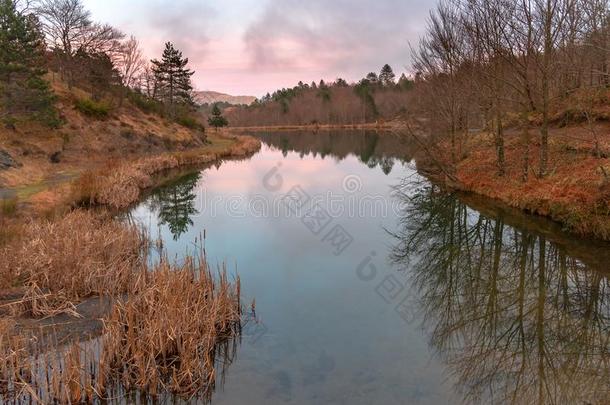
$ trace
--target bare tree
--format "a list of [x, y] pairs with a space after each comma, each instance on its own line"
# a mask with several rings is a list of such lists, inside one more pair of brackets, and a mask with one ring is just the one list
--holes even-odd
[[435, 11], [431, 13], [429, 21], [427, 34], [420, 41], [419, 47], [414, 53], [414, 69], [423, 76], [431, 94], [430, 99], [434, 105], [435, 113], [442, 117], [449, 135], [451, 146], [451, 160], [454, 165], [457, 161], [458, 132], [465, 127], [467, 113], [463, 110], [466, 104], [461, 102], [466, 94], [460, 88], [463, 83], [463, 76], [460, 70], [464, 61], [465, 35], [459, 16], [459, 10], [456, 5], [446, 2], [441, 2]]
[[569, 30], [566, 30], [566, 23], [576, 4], [576, 0], [533, 0], [534, 19], [533, 19], [535, 28], [538, 32], [537, 36], [539, 40], [536, 64], [540, 74], [540, 83], [542, 123], [540, 127], [540, 157], [539, 176], [544, 177], [548, 174], [549, 145], [549, 134], [551, 90], [552, 82], [557, 72], [558, 65], [555, 56], [556, 52], [565, 45], [565, 41], [569, 36]]
[[93, 23], [90, 12], [86, 9], [81, 0], [41, 0], [36, 10], [42, 24], [48, 42], [59, 58], [62, 76], [67, 77], [69, 85], [73, 83], [71, 71], [74, 67], [73, 63], [76, 52], [99, 53], [104, 53], [110, 56], [121, 49], [120, 41], [124, 36], [121, 32], [109, 25]]
[[145, 61], [139, 74], [137, 80], [138, 84], [137, 85], [143, 93], [143, 94], [152, 99], [155, 98], [156, 94], [157, 85], [156, 80], [151, 64]]
[[504, 130], [503, 118], [505, 111], [505, 105], [508, 92], [506, 88], [512, 82], [506, 61], [507, 46], [505, 35], [506, 19], [510, 17], [506, 9], [505, 2], [492, 0], [467, 0], [463, 8], [463, 16], [462, 20], [472, 49], [473, 64], [476, 68], [479, 96], [482, 99], [486, 116], [490, 117], [488, 127], [493, 128], [497, 158], [498, 174], [504, 177], [506, 170], [505, 163]]
[[119, 72], [123, 86], [132, 88], [137, 87], [140, 75], [145, 66], [146, 62], [137, 40], [133, 35], [128, 40], [124, 42], [114, 62]]

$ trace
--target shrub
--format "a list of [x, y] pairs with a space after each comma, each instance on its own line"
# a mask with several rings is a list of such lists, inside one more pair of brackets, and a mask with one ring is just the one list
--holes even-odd
[[148, 114], [155, 114], [164, 117], [164, 108], [163, 104], [155, 100], [149, 98], [143, 95], [136, 92], [131, 92], [128, 97], [131, 102], [138, 108], [142, 111]]
[[103, 101], [97, 102], [93, 100], [89, 99], [77, 99], [75, 102], [75, 106], [78, 111], [87, 116], [98, 119], [104, 119], [108, 117], [110, 113], [111, 108], [109, 104]]
[[0, 216], [5, 217], [12, 216], [15, 214], [17, 207], [17, 199], [15, 198], [9, 198], [7, 199], [0, 199]]
[[180, 115], [176, 117], [175, 122], [180, 125], [184, 126], [191, 129], [200, 130], [204, 130], [204, 128], [202, 124], [193, 117], [188, 115]]

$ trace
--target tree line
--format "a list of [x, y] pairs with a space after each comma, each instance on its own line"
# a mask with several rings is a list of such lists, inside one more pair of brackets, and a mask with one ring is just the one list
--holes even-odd
[[44, 114], [56, 117], [53, 106], [54, 97], [44, 76], [50, 71], [53, 77], [57, 76], [70, 87], [76, 86], [88, 92], [93, 100], [98, 101], [106, 99], [120, 106], [127, 96], [140, 108], [163, 115], [181, 122], [193, 124], [194, 105], [191, 96], [192, 87], [191, 78], [194, 72], [188, 68], [189, 60], [170, 42], [166, 43], [161, 59], [146, 60], [135, 36], [128, 36], [112, 26], [95, 22], [81, 0], [41, 0], [32, 2], [15, 0], [0, 0], [0, 75], [2, 119], [9, 126], [20, 117]]
[[342, 124], [357, 124], [392, 119], [404, 113], [408, 97], [407, 91], [412, 87], [413, 81], [403, 74], [398, 79], [390, 65], [385, 64], [379, 73], [371, 72], [355, 84], [338, 77], [333, 83], [328, 83], [323, 80], [309, 84], [302, 81], [292, 88], [283, 88], [267, 94], [250, 105], [232, 108], [227, 111], [228, 116], [234, 125], [250, 126], [255, 125], [271, 125]]
[[[604, 92], [610, 84], [610, 9], [608, 0], [455, 0], [441, 2], [430, 15], [426, 32], [417, 46], [413, 48], [415, 79], [415, 115], [423, 118], [430, 133], [444, 135], [450, 145], [452, 164], [459, 160], [460, 146], [472, 128], [484, 128], [493, 134], [496, 156], [498, 175], [504, 176], [506, 172], [505, 132], [508, 126], [521, 128], [521, 141], [524, 151], [520, 163], [523, 182], [533, 171], [539, 178], [549, 174], [549, 130], [552, 123], [560, 119], [587, 123], [595, 142], [594, 153], [601, 158], [599, 135], [595, 131], [595, 107], [608, 101]], [[534, 139], [539, 146], [538, 156], [532, 156], [531, 146]], [[563, 109], [564, 116], [557, 116], [563, 102], [571, 107]]]

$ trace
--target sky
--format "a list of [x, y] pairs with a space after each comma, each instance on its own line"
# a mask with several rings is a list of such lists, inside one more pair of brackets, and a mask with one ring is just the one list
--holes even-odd
[[128, 35], [133, 35], [138, 39], [147, 58], [160, 58], [165, 42], [170, 41], [189, 58], [191, 68], [196, 72], [192, 79], [196, 90], [211, 90], [236, 95], [251, 95], [259, 97], [278, 88], [295, 86], [300, 80], [307, 83], [320, 80], [333, 81], [338, 77], [351, 81], [357, 81], [371, 71], [378, 72], [385, 63], [390, 63], [397, 75], [410, 70], [410, 44], [415, 45], [425, 28], [428, 15], [437, 0], [239, 0], [221, 1], [199, 0], [84, 0], [95, 21], [112, 24]]

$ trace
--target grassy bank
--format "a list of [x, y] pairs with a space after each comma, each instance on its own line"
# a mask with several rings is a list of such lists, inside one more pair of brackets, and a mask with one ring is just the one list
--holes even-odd
[[[494, 138], [486, 133], [472, 134], [460, 144], [458, 162], [451, 166], [450, 147], [442, 144], [429, 148], [421, 154], [418, 166], [428, 169], [443, 161], [445, 167], [453, 166], [451, 180], [445, 174], [438, 177], [453, 188], [498, 200], [510, 206], [530, 213], [547, 217], [561, 224], [565, 230], [580, 235], [610, 241], [610, 159], [610, 137], [603, 136], [600, 143], [601, 154], [597, 152], [594, 138], [590, 130], [580, 127], [555, 128], [550, 131], [549, 172], [546, 177], [538, 177], [536, 171], [539, 161], [539, 145], [532, 129], [532, 141], [526, 144], [519, 129], [512, 129], [505, 133], [506, 174], [499, 176]], [[607, 133], [610, 128], [607, 124], [599, 124], [596, 128], [596, 133]], [[524, 180], [524, 157], [529, 156], [528, 179]]]
[[[151, 243], [138, 227], [119, 221], [103, 208], [108, 208], [113, 212], [127, 207], [138, 200], [143, 190], [154, 186], [158, 174], [174, 168], [205, 164], [225, 158], [248, 156], [260, 148], [260, 142], [253, 138], [221, 132], [202, 146], [136, 157], [97, 159], [76, 168], [74, 175], [53, 183], [25, 184], [14, 189], [17, 196], [2, 200], [0, 215], [0, 317], [0, 396], [17, 402], [58, 403], [88, 403], [114, 397], [131, 389], [153, 396], [166, 392], [185, 397], [210, 395], [216, 378], [215, 356], [232, 353], [224, 348], [240, 331], [241, 309], [239, 278], [231, 282], [225, 271], [213, 272], [208, 268], [204, 257], [187, 257], [182, 265], [175, 264], [166, 259], [152, 267], [146, 257]], [[95, 298], [112, 304], [97, 318], [86, 319], [81, 306]], [[13, 170], [29, 170], [28, 164]], [[73, 329], [76, 321], [86, 326]], [[92, 205], [103, 209], [89, 210]], [[26, 194], [23, 189], [36, 189]]]

